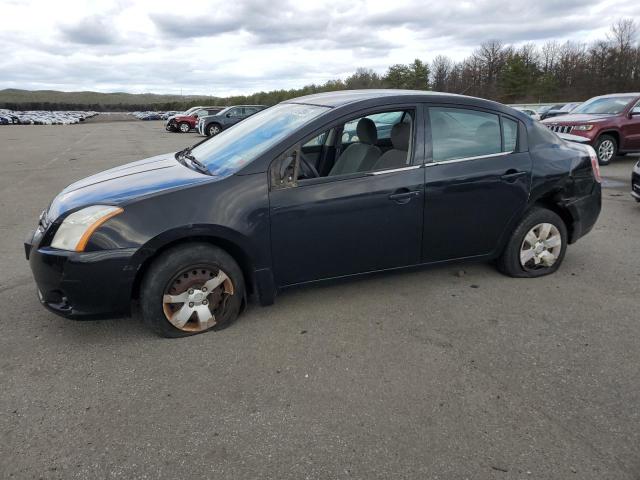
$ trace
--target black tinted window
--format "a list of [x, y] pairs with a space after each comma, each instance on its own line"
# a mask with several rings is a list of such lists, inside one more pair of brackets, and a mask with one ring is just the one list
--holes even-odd
[[499, 119], [498, 115], [479, 111], [455, 108], [435, 107], [429, 109], [432, 133], [433, 155], [434, 162], [493, 154], [501, 152], [501, 136]]

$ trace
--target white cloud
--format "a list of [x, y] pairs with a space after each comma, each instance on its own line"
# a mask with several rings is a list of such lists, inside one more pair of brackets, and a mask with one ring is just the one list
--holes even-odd
[[640, 4], [635, 0], [535, 0], [505, 2], [501, 0], [451, 1], [375, 0], [294, 2], [287, 0], [222, 2], [159, 0], [154, 1], [98, 0], [55, 2], [48, 0], [0, 0], [4, 37], [0, 45], [0, 88], [118, 91], [226, 95], [301, 86], [347, 75], [359, 67], [372, 68], [382, 73], [390, 64], [411, 62], [414, 58], [429, 60], [440, 53], [460, 60], [486, 39], [500, 39], [507, 43], [542, 42], [549, 39], [587, 41], [604, 37], [609, 25], [622, 16], [640, 20]]

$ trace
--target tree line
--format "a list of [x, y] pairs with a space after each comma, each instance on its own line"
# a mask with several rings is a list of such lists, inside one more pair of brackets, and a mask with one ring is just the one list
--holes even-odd
[[606, 38], [588, 44], [569, 41], [563, 43], [549, 41], [540, 46], [530, 43], [516, 47], [497, 40], [489, 40], [481, 44], [469, 57], [457, 62], [446, 56], [438, 55], [429, 63], [416, 58], [412, 63], [391, 65], [383, 75], [369, 69], [359, 68], [345, 79], [330, 80], [322, 84], [313, 84], [297, 89], [280, 90], [228, 97], [190, 97], [184, 100], [175, 100], [175, 96], [166, 97], [171, 100], [136, 104], [131, 103], [103, 104], [98, 101], [90, 104], [74, 103], [31, 102], [0, 103], [5, 108], [20, 109], [50, 109], [112, 111], [157, 110], [183, 110], [193, 105], [274, 104], [298, 96], [336, 90], [382, 88], [431, 90], [482, 97], [505, 103], [517, 103], [567, 101], [581, 101], [597, 95], [618, 92], [640, 91], [640, 46], [638, 42], [638, 25], [631, 19], [621, 19], [612, 25]]

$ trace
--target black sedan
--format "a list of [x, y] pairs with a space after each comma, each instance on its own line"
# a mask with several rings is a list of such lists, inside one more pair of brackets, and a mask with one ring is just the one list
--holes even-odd
[[164, 336], [177, 337], [225, 327], [237, 317], [247, 298], [254, 298], [264, 305], [272, 303], [278, 291], [291, 286], [372, 272], [466, 260], [495, 260], [500, 271], [514, 277], [537, 277], [555, 272], [560, 266], [568, 246], [591, 230], [601, 209], [601, 190], [597, 160], [592, 147], [567, 142], [525, 114], [493, 102], [462, 96], [412, 91], [370, 90], [325, 93], [289, 100], [254, 115], [239, 124], [188, 149], [127, 164], [74, 183], [61, 192], [41, 215], [38, 227], [24, 243], [43, 306], [71, 319], [128, 313], [133, 299], [139, 299], [143, 320]]

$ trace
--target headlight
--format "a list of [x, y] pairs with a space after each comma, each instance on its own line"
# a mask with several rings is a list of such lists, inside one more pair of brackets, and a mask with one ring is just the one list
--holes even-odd
[[583, 131], [587, 131], [591, 130], [594, 126], [595, 125], [578, 125], [573, 127], [573, 130]]
[[64, 250], [83, 252], [89, 239], [96, 229], [111, 218], [123, 212], [123, 209], [119, 207], [103, 205], [94, 205], [75, 212], [66, 217], [58, 229], [51, 244], [52, 247]]

